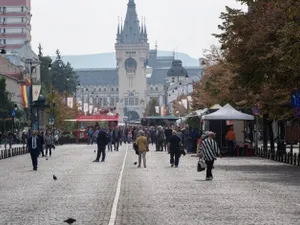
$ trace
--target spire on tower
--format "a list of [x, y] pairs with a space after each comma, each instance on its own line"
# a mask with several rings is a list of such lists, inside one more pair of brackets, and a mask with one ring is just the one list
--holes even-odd
[[156, 40], [155, 44], [155, 48], [157, 51], [158, 47], [158, 42]]
[[144, 34], [144, 30], [143, 17], [141, 19], [141, 36], [143, 39]]
[[120, 34], [120, 17], [118, 17], [118, 23], [117, 34], [118, 38]]
[[140, 43], [141, 39], [140, 32], [141, 31], [137, 13], [136, 10], [136, 5], [134, 1], [135, 0], [129, 0], [127, 9], [126, 18], [124, 24], [124, 29], [122, 33], [123, 43], [126, 44], [135, 44]]
[[146, 41], [148, 37], [147, 32], [146, 23], [146, 19], [144, 16], [144, 34]]

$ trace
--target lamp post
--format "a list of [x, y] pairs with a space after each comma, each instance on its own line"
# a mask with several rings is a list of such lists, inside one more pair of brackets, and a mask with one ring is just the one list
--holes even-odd
[[15, 121], [16, 113], [18, 109], [18, 107], [16, 103], [14, 106], [14, 109], [11, 110], [12, 122], [12, 131], [14, 134], [14, 129]]
[[48, 70], [51, 77], [51, 103], [50, 108], [51, 106], [50, 121], [49, 119], [50, 125], [52, 125], [52, 129], [53, 129], [54, 123], [53, 124], [54, 118], [54, 77], [52, 73], [52, 66], [51, 62], [48, 66]]
[[30, 81], [30, 99], [29, 103], [30, 109], [30, 122], [31, 126], [30, 124], [31, 131], [34, 127], [33, 128], [34, 123], [33, 106], [33, 88], [32, 79], [33, 81], [32, 77], [34, 69], [40, 64], [40, 62], [36, 62], [37, 64], [33, 66], [33, 64], [32, 59], [28, 59], [27, 62], [27, 63], [29, 62]]
[[65, 94], [66, 92], [65, 97], [65, 105], [67, 106], [68, 91], [68, 83], [70, 80], [70, 79], [69, 75], [68, 75], [65, 82]]

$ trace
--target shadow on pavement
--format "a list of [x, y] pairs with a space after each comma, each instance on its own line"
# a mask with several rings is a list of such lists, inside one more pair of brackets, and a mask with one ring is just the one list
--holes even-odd
[[[267, 165], [254, 163], [253, 165], [240, 165], [242, 164], [234, 165], [219, 165], [216, 167], [220, 170], [225, 170], [228, 172], [243, 172], [239, 174], [244, 174], [246, 179], [248, 180], [260, 182], [275, 183], [284, 183], [290, 185], [300, 185], [300, 167], [296, 167], [278, 163], [278, 165]], [[248, 174], [249, 176], [246, 175]]]

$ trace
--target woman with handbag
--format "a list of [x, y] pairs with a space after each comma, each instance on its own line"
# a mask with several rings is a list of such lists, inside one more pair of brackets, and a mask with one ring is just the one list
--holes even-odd
[[150, 151], [149, 150], [148, 141], [143, 130], [140, 130], [139, 133], [140, 136], [137, 138], [136, 143], [138, 150], [139, 154], [138, 165], [139, 169], [141, 166], [141, 162], [143, 158], [143, 164], [145, 169], [146, 167], [146, 152]]
[[203, 158], [205, 161], [207, 166], [206, 173], [206, 180], [211, 180], [213, 179], [212, 170], [214, 162], [216, 159], [217, 155], [220, 155], [220, 151], [216, 142], [214, 139], [215, 135], [213, 132], [209, 132], [208, 137], [208, 138], [203, 141], [202, 144], [202, 148]]

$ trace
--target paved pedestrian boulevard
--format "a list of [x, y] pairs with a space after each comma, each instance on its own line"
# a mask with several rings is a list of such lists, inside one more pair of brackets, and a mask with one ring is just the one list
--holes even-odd
[[[300, 225], [300, 168], [290, 166], [258, 158], [228, 158], [218, 159], [213, 170], [214, 181], [204, 181], [205, 174], [196, 172], [197, 158], [186, 156], [182, 158], [178, 168], [171, 168], [169, 164], [169, 155], [164, 152], [156, 152], [152, 150], [147, 156], [147, 168], [138, 168], [133, 164], [138, 160], [130, 144], [128, 151], [126, 146], [122, 145], [119, 152], [108, 152], [106, 162], [102, 163], [94, 163], [96, 146], [74, 145], [57, 147], [51, 159], [39, 158], [39, 164], [38, 171], [32, 171], [29, 155], [18, 156], [0, 161], [0, 225], [54, 225], [65, 224], [63, 221], [70, 217], [77, 220], [73, 225], [172, 225], [228, 225], [236, 224], [241, 225], [255, 224], [264, 225]], [[53, 174], [59, 179], [53, 181]]]

